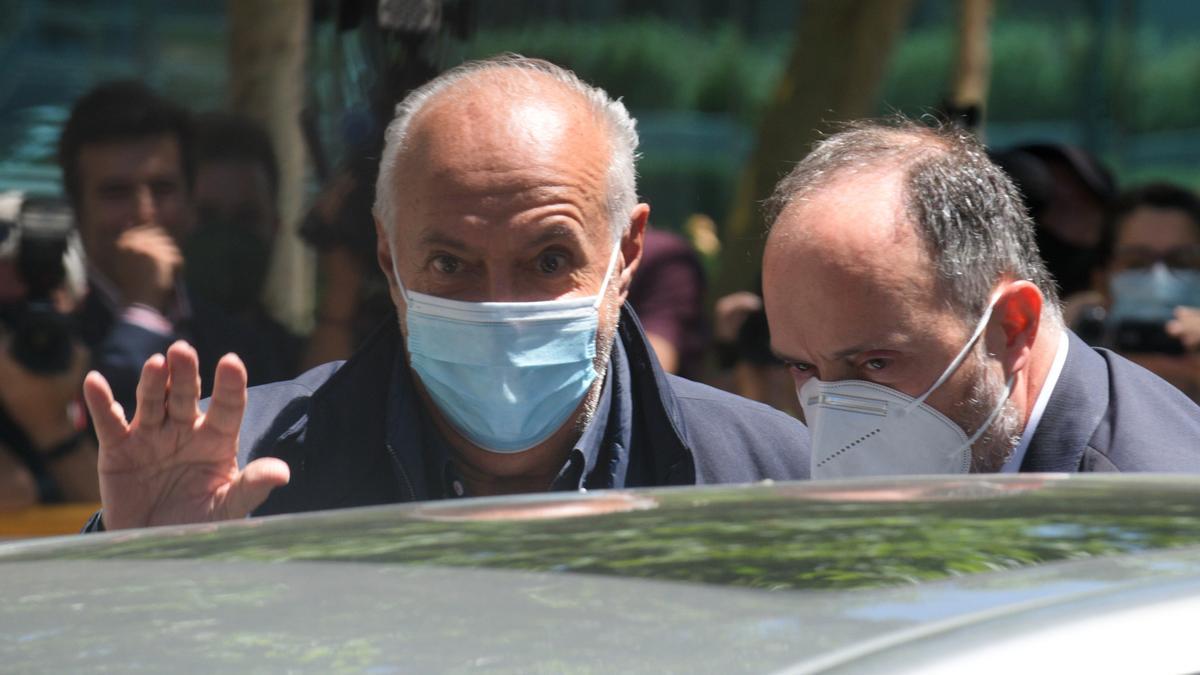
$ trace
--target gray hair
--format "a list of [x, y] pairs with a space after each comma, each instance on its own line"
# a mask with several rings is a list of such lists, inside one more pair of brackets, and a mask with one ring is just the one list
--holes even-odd
[[378, 175], [373, 213], [390, 231], [399, 213], [396, 203], [397, 184], [395, 170], [413, 121], [429, 102], [443, 92], [463, 82], [502, 70], [547, 77], [581, 98], [599, 122], [604, 125], [610, 146], [610, 157], [606, 183], [605, 205], [614, 240], [623, 235], [629, 224], [629, 216], [637, 203], [636, 175], [635, 164], [639, 140], [636, 129], [636, 123], [620, 100], [611, 98], [603, 89], [589, 85], [572, 72], [546, 61], [513, 54], [507, 54], [487, 59], [467, 62], [445, 72], [407, 95], [397, 106], [395, 116], [385, 131], [385, 143]]
[[926, 244], [947, 301], [970, 322], [980, 317], [996, 284], [1004, 278], [1029, 280], [1041, 290], [1050, 316], [1061, 316], [1057, 288], [1038, 252], [1032, 222], [1011, 179], [988, 158], [986, 152], [970, 132], [947, 126], [929, 127], [898, 117], [887, 120], [855, 123], [817, 143], [809, 154], [779, 183], [767, 204], [768, 222], [773, 223], [790, 204], [829, 183], [837, 176], [896, 166], [905, 168], [904, 197], [906, 211]]

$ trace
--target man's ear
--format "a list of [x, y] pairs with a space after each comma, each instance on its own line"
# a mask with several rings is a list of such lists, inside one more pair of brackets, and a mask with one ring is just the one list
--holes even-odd
[[1033, 282], [1022, 280], [1009, 283], [998, 297], [990, 324], [988, 346], [990, 352], [1000, 356], [1005, 373], [1010, 374], [1020, 371], [1027, 366], [1038, 334], [1044, 301], [1042, 293]]
[[623, 265], [620, 272], [619, 283], [620, 302], [624, 303], [627, 297], [630, 285], [638, 267], [643, 253], [644, 240], [650, 209], [648, 204], [642, 203], [637, 205], [630, 216], [629, 227], [620, 242]]
[[377, 243], [377, 262], [387, 281], [391, 298], [398, 312], [402, 312], [405, 306], [395, 276], [395, 267], [387, 230], [381, 224], [377, 216], [374, 220]]

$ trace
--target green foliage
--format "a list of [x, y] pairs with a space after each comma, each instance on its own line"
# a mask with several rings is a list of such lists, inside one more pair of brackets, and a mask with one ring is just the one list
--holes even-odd
[[632, 110], [693, 110], [734, 114], [749, 123], [764, 105], [780, 69], [788, 35], [766, 44], [749, 44], [732, 24], [699, 33], [655, 19], [641, 19], [602, 25], [588, 25], [555, 23], [535, 24], [516, 30], [480, 31], [473, 40], [462, 47], [461, 58], [480, 58], [503, 52], [514, 52], [547, 59], [576, 71], [581, 77], [621, 97]]

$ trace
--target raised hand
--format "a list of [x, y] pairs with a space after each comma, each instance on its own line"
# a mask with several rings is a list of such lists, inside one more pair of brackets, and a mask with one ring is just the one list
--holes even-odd
[[131, 423], [126, 424], [123, 408], [115, 401], [107, 382], [98, 372], [90, 372], [84, 382], [85, 399], [93, 418], [99, 441], [98, 469], [105, 526], [109, 530], [147, 526], [212, 521], [244, 517], [265, 500], [271, 490], [288, 482], [290, 474], [287, 463], [275, 458], [260, 458], [239, 471], [237, 464], [238, 434], [246, 402], [247, 372], [239, 357], [229, 353], [217, 364], [212, 397], [207, 413], [201, 413], [198, 406], [200, 386], [197, 353], [183, 341], [171, 345], [165, 357], [156, 354], [146, 361], [137, 390], [137, 411]]
[[113, 268], [114, 282], [118, 287], [125, 302], [143, 304], [164, 312], [173, 293], [177, 274], [183, 263], [183, 258], [173, 238], [163, 229], [156, 225], [143, 225], [124, 231], [115, 242], [115, 258]]

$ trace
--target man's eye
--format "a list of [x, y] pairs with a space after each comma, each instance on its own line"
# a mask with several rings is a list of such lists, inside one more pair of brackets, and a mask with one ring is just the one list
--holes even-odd
[[123, 200], [128, 198], [134, 193], [130, 187], [121, 185], [102, 186], [98, 191], [100, 198], [107, 200]]
[[567, 258], [563, 253], [542, 253], [537, 260], [537, 267], [539, 272], [543, 274], [550, 275], [560, 272], [566, 264]]
[[875, 358], [877, 359], [870, 359], [864, 363], [864, 367], [870, 370], [878, 371], [884, 369], [889, 363], [884, 359]]
[[807, 373], [811, 371], [813, 367], [811, 364], [800, 362], [788, 362], [787, 365], [789, 369], [796, 373]]
[[431, 264], [436, 271], [443, 274], [454, 274], [461, 269], [462, 263], [459, 259], [448, 255], [439, 255], [432, 259]]

